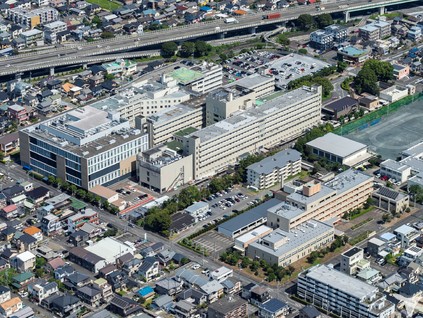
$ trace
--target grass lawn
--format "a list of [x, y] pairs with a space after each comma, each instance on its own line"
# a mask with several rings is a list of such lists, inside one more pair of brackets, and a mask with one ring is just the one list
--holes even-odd
[[371, 206], [366, 209], [361, 210], [360, 213], [354, 215], [350, 217], [350, 220], [353, 220], [371, 211], [376, 207], [373, 206]]
[[122, 6], [122, 4], [116, 1], [110, 0], [87, 0], [87, 2], [98, 5], [102, 8], [106, 10], [112, 11]]

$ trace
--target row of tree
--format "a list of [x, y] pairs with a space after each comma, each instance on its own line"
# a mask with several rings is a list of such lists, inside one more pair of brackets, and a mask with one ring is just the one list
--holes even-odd
[[195, 57], [201, 57], [209, 55], [213, 51], [213, 47], [205, 41], [199, 41], [191, 42], [183, 42], [179, 51], [178, 52], [178, 47], [177, 43], [173, 42], [166, 42], [162, 44], [161, 49], [161, 55], [165, 58], [169, 58], [174, 56], [177, 52], [180, 57], [186, 58], [194, 56]]
[[299, 29], [303, 31], [307, 31], [318, 28], [324, 28], [334, 23], [332, 18], [330, 14], [326, 13], [323, 14], [315, 16], [314, 17], [309, 14], [301, 14], [295, 22], [295, 24]]
[[242, 256], [240, 252], [236, 251], [228, 250], [220, 255], [220, 260], [232, 266], [238, 266], [245, 269], [247, 268], [257, 276], [259, 276], [259, 269], [262, 269], [267, 281], [282, 281], [285, 277], [289, 277], [295, 272], [295, 268], [291, 265], [287, 267], [278, 266], [277, 264], [270, 265], [264, 259], [258, 260], [253, 260], [246, 256]]
[[348, 237], [344, 236], [337, 236], [335, 240], [333, 241], [331, 245], [318, 251], [315, 251], [311, 252], [307, 258], [307, 262], [311, 264], [312, 264], [317, 260], [320, 258], [323, 258], [326, 254], [331, 253], [335, 251], [339, 248], [345, 246], [348, 242]]

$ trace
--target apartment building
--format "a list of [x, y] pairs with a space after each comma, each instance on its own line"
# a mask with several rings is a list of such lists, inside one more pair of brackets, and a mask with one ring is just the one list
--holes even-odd
[[44, 43], [44, 35], [43, 31], [37, 30], [38, 29], [34, 29], [27, 31], [23, 32], [20, 34], [20, 38], [22, 38], [24, 40], [25, 46], [33, 46], [41, 44], [42, 46]]
[[279, 152], [274, 155], [264, 159], [247, 167], [247, 184], [261, 190], [270, 187], [276, 183], [281, 183], [289, 177], [300, 173], [301, 169], [301, 154], [297, 151], [293, 149], [288, 149]]
[[168, 74], [171, 78], [175, 79], [182, 88], [187, 91], [195, 95], [200, 95], [205, 94], [223, 85], [223, 69], [221, 65], [212, 63], [204, 63], [200, 65], [195, 65], [189, 68], [185, 67], [181, 67]]
[[97, 185], [108, 185], [136, 173], [136, 155], [148, 148], [148, 135], [142, 135], [140, 130], [130, 128], [129, 122], [113, 112], [108, 112], [89, 106], [75, 109], [32, 126], [20, 130], [19, 134], [21, 145], [20, 157], [22, 165], [29, 166], [35, 171], [47, 176], [52, 175], [88, 190]]
[[395, 308], [394, 304], [387, 300], [385, 295], [379, 291], [377, 287], [373, 286], [334, 269], [329, 265], [317, 265], [299, 274], [297, 288], [297, 293], [300, 298], [314, 305], [343, 318], [357, 318], [361, 317], [374, 318], [388, 318], [393, 316]]
[[81, 227], [86, 223], [97, 224], [99, 223], [99, 216], [98, 212], [93, 210], [93, 209], [88, 208], [74, 215], [69, 217], [67, 220], [68, 228], [68, 232], [72, 233], [79, 229]]
[[287, 195], [283, 193], [282, 197], [278, 193], [274, 196], [278, 199], [282, 199], [286, 200], [267, 210], [267, 225], [273, 228], [281, 228], [286, 231], [308, 220], [312, 219], [323, 220], [336, 219], [340, 217], [345, 213], [361, 207], [372, 193], [373, 189], [373, 177], [367, 175], [355, 170], [350, 169], [343, 172], [338, 175], [333, 179], [325, 183], [315, 180], [305, 183], [286, 184], [283, 189], [291, 193]]
[[149, 143], [151, 147], [165, 143], [171, 140], [174, 134], [179, 132], [183, 132], [187, 129], [194, 129], [193, 131], [203, 128], [203, 112], [202, 107], [198, 107], [192, 108], [182, 104], [172, 106], [153, 115], [148, 116], [146, 120], [146, 128], [149, 138]]
[[319, 85], [311, 87], [304, 87], [294, 90], [269, 101], [258, 107], [249, 109], [198, 131], [182, 137], [184, 155], [193, 155], [194, 179], [200, 179], [211, 176], [227, 169], [228, 166], [236, 163], [242, 155], [259, 151], [292, 140], [320, 122], [322, 89]]
[[192, 155], [183, 157], [173, 150], [165, 146], [159, 146], [146, 151], [145, 151], [138, 155], [137, 164], [137, 175], [140, 184], [154, 191], [161, 193], [169, 191], [174, 188], [178, 187], [193, 180], [193, 166]]
[[55, 21], [44, 25], [43, 29], [44, 31], [44, 37], [46, 41], [47, 42], [53, 44], [57, 43], [57, 33], [65, 31], [68, 29], [66, 23], [62, 21]]
[[42, 7], [44, 8], [39, 8], [31, 10], [24, 9], [18, 8], [12, 8], [7, 11], [8, 19], [17, 24], [23, 25], [28, 28], [32, 29], [37, 26], [41, 24], [42, 25], [50, 22], [57, 21], [59, 14], [57, 10], [53, 8], [47, 7]]
[[134, 126], [136, 116], [148, 116], [156, 113], [162, 110], [189, 100], [191, 95], [178, 87], [177, 81], [163, 75], [159, 81], [147, 80], [141, 82], [135, 83], [130, 87], [120, 93], [106, 99], [94, 103], [89, 106], [105, 111], [111, 111], [120, 113], [121, 118], [128, 120]]
[[347, 38], [347, 28], [339, 25], [331, 25], [322, 30], [316, 30], [310, 34], [310, 46], [316, 49], [323, 51], [330, 50], [336, 44], [344, 42]]
[[373, 22], [359, 28], [359, 35], [363, 40], [368, 41], [374, 41], [388, 37], [391, 35], [391, 24], [388, 22], [380, 20]]
[[317, 220], [309, 220], [297, 226], [289, 231], [285, 231], [281, 229], [276, 229], [266, 236], [262, 237], [259, 241], [249, 244], [246, 251], [246, 255], [252, 259], [262, 259], [271, 264], [276, 264], [279, 266], [287, 266], [307, 256], [312, 252], [318, 250], [331, 243], [334, 239], [334, 230], [333, 226]]

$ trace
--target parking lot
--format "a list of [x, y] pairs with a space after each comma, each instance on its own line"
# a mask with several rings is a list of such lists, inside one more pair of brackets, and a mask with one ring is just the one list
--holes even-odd
[[291, 53], [290, 55], [284, 56], [274, 60], [264, 65], [266, 68], [266, 74], [273, 74], [276, 78], [276, 85], [280, 88], [285, 89], [290, 81], [297, 79], [304, 76], [310, 75], [325, 68], [331, 65], [318, 59], [312, 57]]
[[228, 248], [233, 245], [232, 240], [220, 234], [215, 231], [210, 231], [206, 233], [194, 239], [193, 238], [193, 243], [204, 248], [207, 253], [214, 258], [218, 258], [220, 254]]
[[226, 60], [223, 69], [225, 73], [224, 77], [225, 76], [229, 82], [236, 80], [249, 75], [257, 73], [262, 68], [267, 64], [282, 57], [281, 55], [276, 54], [264, 51], [259, 52], [253, 49], [252, 51], [240, 54], [232, 59]]

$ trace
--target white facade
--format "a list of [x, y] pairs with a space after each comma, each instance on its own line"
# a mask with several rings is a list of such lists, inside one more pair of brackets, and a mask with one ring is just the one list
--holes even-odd
[[184, 150], [184, 154], [188, 155], [192, 154], [194, 162], [194, 179], [200, 179], [214, 175], [221, 171], [226, 170], [228, 166], [237, 162], [241, 156], [247, 153], [253, 153], [265, 148], [269, 148], [281, 143], [289, 141], [301, 135], [308, 129], [320, 123], [321, 103], [321, 97], [322, 91], [320, 86], [310, 87], [304, 87], [290, 92], [272, 100], [256, 108], [251, 109], [200, 130], [182, 138]]
[[[197, 77], [191, 81], [183, 82], [179, 82], [179, 84], [196, 95], [204, 94], [222, 86], [223, 84], [223, 69], [221, 65], [210, 63], [203, 63], [205, 64], [195, 66], [189, 69], [191, 71], [201, 75]], [[172, 76], [172, 74], [169, 75]]]
[[301, 154], [295, 150], [291, 149], [287, 150], [284, 150], [270, 157], [266, 158], [259, 162], [251, 165], [247, 169], [247, 184], [255, 187], [258, 189], [264, 189], [269, 187], [278, 182], [282, 182], [288, 178], [301, 172]]
[[210, 273], [210, 277], [215, 280], [219, 282], [222, 282], [228, 278], [232, 277], [233, 275], [233, 270], [223, 266], [211, 272]]
[[200, 218], [204, 216], [210, 211], [210, 207], [208, 203], [201, 201], [193, 204], [185, 209], [185, 212], [189, 214], [195, 218], [195, 219], [197, 223], [198, 218]]
[[393, 86], [381, 91], [379, 94], [380, 99], [382, 99], [392, 103], [393, 102], [397, 101], [409, 95], [409, 89], [406, 87], [402, 87], [394, 85], [395, 86]]
[[189, 100], [190, 94], [180, 89], [176, 81], [170, 78], [163, 76], [159, 82], [147, 80], [134, 84], [129, 88], [118, 94], [90, 105], [91, 106], [103, 110], [114, 111], [120, 113], [121, 117], [130, 121], [134, 125], [135, 117], [140, 116], [148, 116], [156, 113], [162, 110]]
[[203, 122], [203, 112], [201, 107], [195, 108], [180, 104], [161, 111], [153, 115], [148, 116], [146, 124], [148, 134], [151, 147], [165, 143], [171, 140], [174, 134], [191, 127], [197, 130], [202, 128]]
[[411, 167], [407, 166], [407, 165], [400, 162], [395, 161], [391, 159], [387, 159], [380, 164], [380, 172], [381, 176], [386, 176], [402, 183], [406, 182], [411, 174]]
[[378, 318], [390, 318], [394, 313], [395, 309], [395, 305], [386, 299], [385, 295], [379, 292], [378, 288], [368, 284], [341, 272], [327, 265], [317, 265], [303, 272], [298, 276], [297, 293], [299, 297], [314, 305], [343, 318], [357, 317]]

